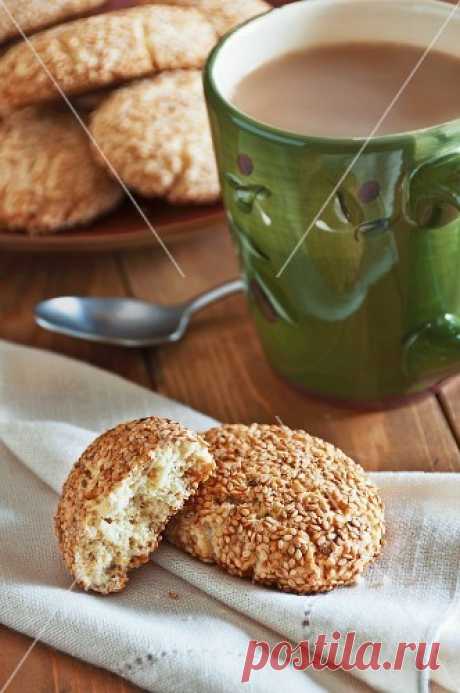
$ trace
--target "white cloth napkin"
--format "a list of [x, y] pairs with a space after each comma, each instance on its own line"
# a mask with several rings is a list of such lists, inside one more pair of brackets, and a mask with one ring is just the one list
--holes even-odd
[[288, 668], [279, 673], [268, 668], [254, 672], [248, 685], [240, 684], [248, 641], [313, 640], [320, 634], [356, 632], [358, 642], [369, 640], [382, 642], [382, 659], [391, 659], [398, 642], [428, 642], [441, 638], [441, 668], [431, 676], [450, 691], [460, 691], [460, 643], [459, 639], [460, 565], [460, 475], [420, 474], [374, 474], [387, 505], [388, 542], [381, 558], [357, 586], [322, 595], [304, 597], [280, 593], [228, 576], [215, 567], [203, 564], [164, 543], [148, 565], [135, 572], [125, 592], [107, 598], [68, 589], [72, 581], [60, 560], [51, 523], [61, 485], [76, 458], [96, 434], [122, 421], [153, 414], [172, 417], [200, 431], [215, 423], [209, 418], [101, 370], [52, 354], [0, 342], [0, 621], [7, 626], [37, 638], [72, 655], [118, 673], [147, 690], [159, 692], [231, 693], [239, 689], [267, 693], [277, 693], [282, 686], [293, 692], [343, 692], [375, 689], [397, 693], [428, 691], [430, 673], [416, 671], [411, 655], [402, 671], [303, 672]]

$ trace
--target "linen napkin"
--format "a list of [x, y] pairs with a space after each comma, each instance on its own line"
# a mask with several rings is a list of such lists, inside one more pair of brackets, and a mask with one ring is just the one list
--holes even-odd
[[[60, 559], [51, 524], [59, 490], [75, 459], [96, 435], [119, 422], [152, 414], [167, 416], [202, 431], [216, 422], [179, 404], [95, 368], [54, 354], [0, 342], [0, 622], [41, 640], [65, 652], [115, 672], [150, 691], [170, 693], [186, 690], [196, 693], [230, 693], [238, 689], [267, 693], [278, 692], [282, 685], [295, 692], [334, 692], [379, 690], [403, 693], [429, 690], [430, 677], [450, 691], [460, 691], [459, 605], [460, 601], [460, 475], [424, 474], [373, 474], [386, 502], [388, 538], [383, 554], [358, 585], [322, 595], [304, 597], [280, 593], [227, 575], [214, 566], [202, 564], [164, 542], [152, 558], [152, 563], [134, 572], [126, 591], [108, 598], [69, 589], [72, 582]], [[271, 645], [284, 640], [313, 642], [320, 633], [331, 639], [334, 632], [355, 632], [358, 644], [368, 640], [382, 643], [381, 660], [392, 660], [398, 642], [441, 642], [440, 669], [433, 672], [417, 670], [410, 652], [402, 671], [374, 670], [343, 672], [302, 672], [289, 667], [277, 672], [268, 667], [252, 672], [249, 684], [240, 683], [249, 640], [266, 641]]]

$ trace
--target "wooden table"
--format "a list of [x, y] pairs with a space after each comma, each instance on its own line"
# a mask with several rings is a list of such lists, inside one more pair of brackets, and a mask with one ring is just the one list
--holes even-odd
[[[115, 254], [35, 256], [4, 254], [0, 256], [0, 338], [63, 353], [117, 373], [128, 379], [181, 401], [216, 418], [230, 422], [274, 422], [279, 418], [289, 426], [300, 427], [334, 442], [370, 470], [460, 471], [460, 378], [446, 382], [436, 394], [428, 394], [416, 403], [386, 412], [360, 413], [336, 408], [307, 399], [279, 381], [266, 364], [249, 318], [243, 296], [235, 296], [207, 309], [197, 317], [187, 338], [181, 343], [154, 350], [132, 351], [89, 344], [46, 333], [35, 326], [32, 316], [34, 304], [44, 298], [70, 293], [92, 296], [131, 296], [165, 302], [179, 301], [237, 275], [237, 266], [226, 228], [216, 226], [174, 241], [169, 247], [187, 276], [183, 280], [159, 248]], [[137, 689], [117, 677], [71, 658], [39, 643], [9, 688], [9, 693], [39, 692], [124, 693]], [[29, 645], [31, 639], [0, 627], [0, 688]]]

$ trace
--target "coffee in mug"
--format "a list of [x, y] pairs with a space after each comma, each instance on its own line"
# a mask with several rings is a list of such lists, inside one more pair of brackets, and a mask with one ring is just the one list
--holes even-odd
[[[380, 42], [348, 42], [316, 45], [301, 51], [289, 52], [265, 63], [244, 77], [236, 87], [232, 99], [235, 106], [257, 120], [278, 128], [302, 134], [335, 137], [358, 137], [366, 135], [372, 131], [419, 60], [424, 49], [402, 43]], [[433, 50], [428, 55], [387, 115], [376, 133], [382, 135], [417, 130], [453, 120], [460, 115], [460, 58], [449, 53]]]

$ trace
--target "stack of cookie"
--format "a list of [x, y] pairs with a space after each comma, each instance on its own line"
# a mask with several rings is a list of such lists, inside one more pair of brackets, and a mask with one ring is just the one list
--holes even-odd
[[[0, 43], [17, 39], [13, 45], [7, 45], [0, 57], [0, 229], [38, 234], [55, 232], [89, 222], [115, 208], [124, 199], [123, 186], [145, 197], [160, 197], [177, 204], [210, 203], [219, 198], [219, 186], [201, 81], [201, 69], [210, 51], [221, 35], [242, 21], [270, 9], [263, 0], [132, 0], [135, 7], [95, 14], [95, 10], [111, 9], [104, 0], [60, 0], [49, 4], [38, 0], [5, 0], [0, 10]], [[23, 34], [33, 34], [26, 43]]]
[[66, 481], [55, 519], [55, 526], [64, 562], [80, 587], [105, 594], [122, 590], [127, 583], [129, 570], [146, 562], [159, 544], [163, 532], [177, 546], [206, 563], [215, 563], [232, 575], [297, 594], [327, 592], [339, 586], [353, 584], [380, 553], [385, 535], [383, 504], [378, 492], [361, 467], [333, 446], [300, 430], [294, 431], [285, 426], [253, 425], [223, 425], [200, 436], [177, 423], [157, 417], [122, 424], [99, 437], [82, 455]]

